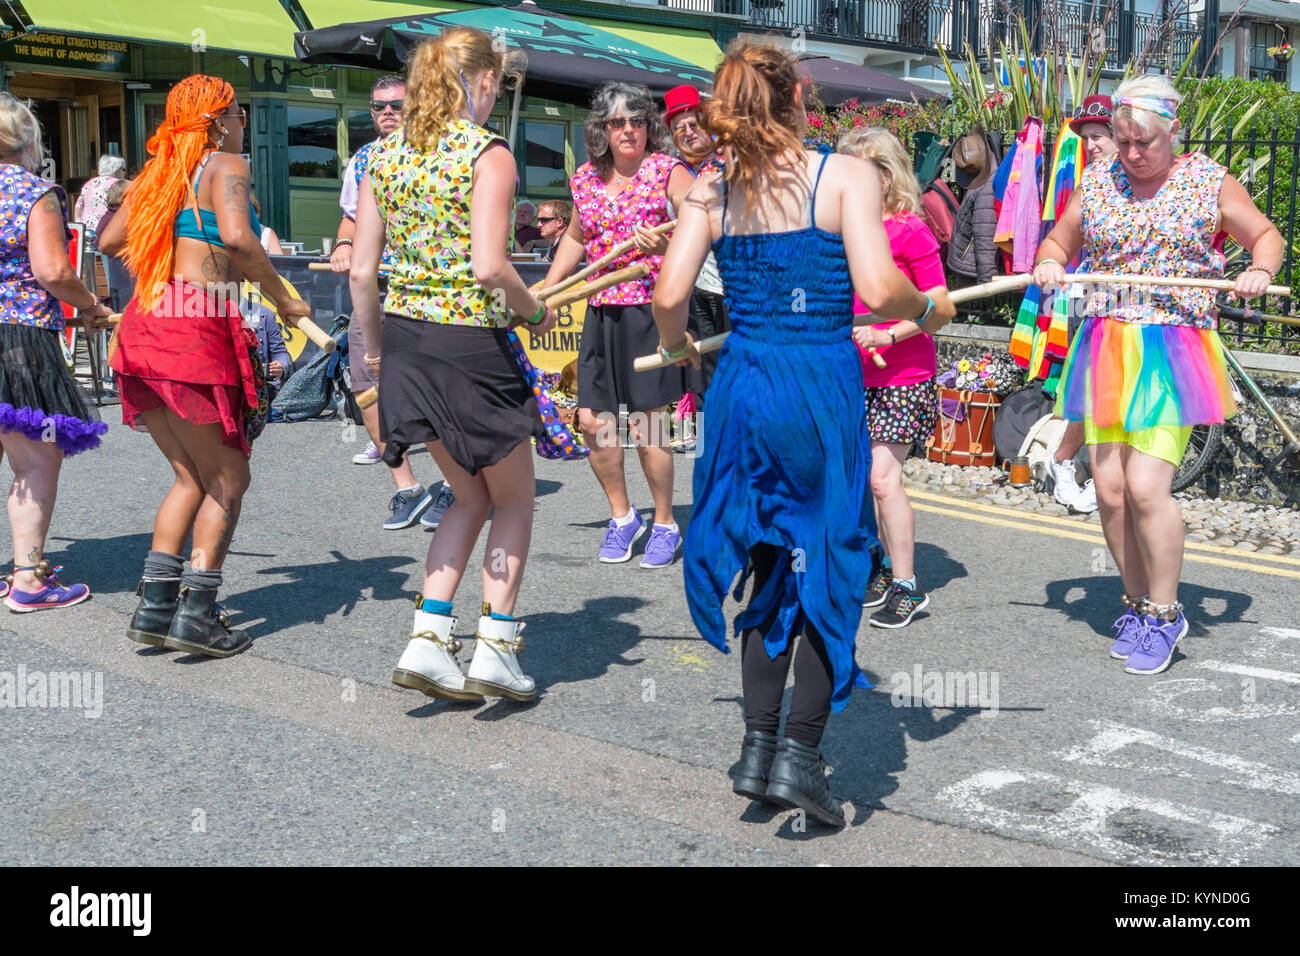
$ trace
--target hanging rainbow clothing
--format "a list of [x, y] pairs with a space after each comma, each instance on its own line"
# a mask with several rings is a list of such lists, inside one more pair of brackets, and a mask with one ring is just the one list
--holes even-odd
[[[1054, 393], [1068, 348], [1067, 298], [1053, 293], [1044, 294], [1037, 286], [1030, 286], [1022, 302], [1010, 343], [1010, 351], [1017, 364], [1028, 370], [1028, 377], [1046, 379], [1044, 390]], [[1067, 124], [1058, 135], [1052, 153], [1051, 173], [1045, 190], [1040, 236], [1045, 238], [1063, 213], [1082, 175], [1084, 156], [1082, 139]], [[1067, 273], [1076, 271], [1077, 261], [1066, 266]]]

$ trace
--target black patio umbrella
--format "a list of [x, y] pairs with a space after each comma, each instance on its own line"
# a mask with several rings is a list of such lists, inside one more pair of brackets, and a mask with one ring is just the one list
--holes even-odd
[[711, 85], [713, 73], [640, 43], [525, 1], [517, 6], [485, 6], [466, 10], [417, 14], [408, 17], [333, 25], [294, 34], [297, 57], [304, 62], [395, 70], [401, 69], [416, 45], [453, 25], [471, 26], [502, 38], [509, 46], [521, 48], [529, 57], [525, 82], [526, 94], [586, 106], [593, 90], [604, 83], [614, 81], [645, 84], [656, 97], [683, 83], [703, 87]]
[[872, 103], [894, 100], [909, 103], [914, 99], [922, 102], [945, 95], [864, 65], [852, 64], [821, 56], [810, 56], [799, 59], [799, 71], [813, 79], [819, 100], [828, 107], [835, 107], [847, 100], [856, 98], [859, 102]]

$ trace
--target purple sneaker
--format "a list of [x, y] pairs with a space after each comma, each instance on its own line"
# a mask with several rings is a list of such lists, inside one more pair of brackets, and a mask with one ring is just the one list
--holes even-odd
[[640, 568], [662, 568], [672, 564], [681, 541], [681, 532], [674, 527], [668, 528], [655, 524], [652, 528], [650, 537], [645, 547]]
[[1110, 648], [1110, 657], [1117, 660], [1127, 660], [1136, 647], [1140, 638], [1141, 626], [1140, 616], [1130, 607], [1113, 625], [1113, 629], [1116, 633], [1116, 639]]
[[57, 575], [63, 568], [57, 566], [46, 580], [43, 588], [36, 592], [26, 592], [12, 586], [4, 598], [4, 602], [13, 613], [27, 613], [43, 609], [63, 607], [79, 604], [89, 598], [90, 591], [87, 585], [79, 583], [66, 587], [57, 582]]
[[636, 522], [620, 527], [616, 520], [611, 519], [599, 555], [599, 561], [603, 563], [621, 563], [630, 560], [634, 543], [645, 533], [646, 523], [638, 513]]
[[1141, 675], [1152, 675], [1161, 673], [1170, 666], [1175, 645], [1187, 632], [1189, 624], [1181, 611], [1175, 621], [1169, 621], [1144, 614], [1137, 629], [1138, 640], [1126, 663], [1125, 673]]

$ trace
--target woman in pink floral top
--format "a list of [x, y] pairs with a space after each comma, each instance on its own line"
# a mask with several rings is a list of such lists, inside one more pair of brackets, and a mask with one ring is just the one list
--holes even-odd
[[673, 457], [666, 445], [666, 407], [686, 391], [684, 371], [675, 365], [655, 372], [634, 373], [633, 359], [656, 350], [660, 341], [650, 307], [667, 239], [650, 231], [670, 219], [669, 203], [680, 209], [693, 178], [682, 162], [663, 153], [671, 141], [654, 100], [645, 86], [611, 83], [597, 91], [584, 130], [589, 161], [579, 168], [570, 183], [575, 206], [570, 226], [558, 246], [545, 284], [549, 286], [572, 273], [584, 256], [593, 262], [631, 238], [637, 245], [598, 273], [597, 277], [645, 260], [652, 270], [646, 277], [611, 287], [589, 298], [578, 360], [579, 423], [591, 453], [589, 459], [608, 500], [612, 516], [598, 558], [605, 564], [630, 560], [635, 542], [646, 533], [646, 524], [628, 499], [621, 446], [616, 437], [616, 415], [629, 412], [629, 432], [640, 432], [638, 452], [655, 507], [654, 521], [640, 566], [648, 569], [671, 565], [682, 538], [672, 514]]

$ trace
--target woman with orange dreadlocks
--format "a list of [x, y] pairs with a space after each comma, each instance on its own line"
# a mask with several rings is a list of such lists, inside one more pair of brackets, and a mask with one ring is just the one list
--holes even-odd
[[[266, 409], [259, 409], [257, 376], [238, 309], [241, 276], [258, 285], [289, 323], [311, 315], [310, 306], [292, 296], [260, 246], [260, 224], [250, 205], [249, 169], [240, 154], [246, 117], [228, 82], [199, 74], [179, 82], [168, 95], [165, 120], [147, 144], [151, 158], [100, 239], [100, 249], [108, 255], [124, 255], [137, 289], [123, 315], [113, 367], [118, 372], [124, 423], [149, 432], [174, 469], [175, 478], [158, 511], [140, 588], [141, 601], [127, 632], [136, 642], [222, 658], [249, 647], [248, 635], [230, 629], [215, 603], [221, 572], [249, 481], [248, 455]], [[183, 570], [181, 550], [192, 531], [190, 570]]]

